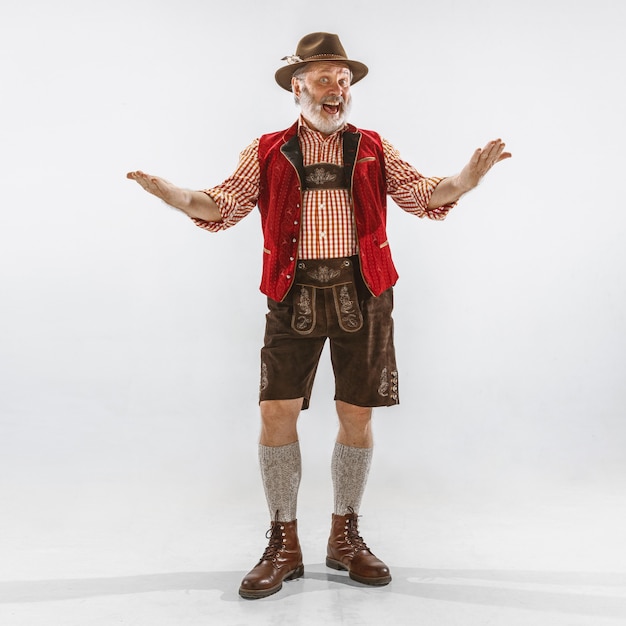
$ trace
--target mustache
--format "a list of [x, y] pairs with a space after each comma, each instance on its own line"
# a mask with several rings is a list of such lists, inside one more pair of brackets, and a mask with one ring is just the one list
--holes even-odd
[[346, 100], [341, 96], [327, 96], [322, 98], [318, 103], [322, 105], [331, 103], [334, 104], [340, 104], [344, 105], [346, 104]]

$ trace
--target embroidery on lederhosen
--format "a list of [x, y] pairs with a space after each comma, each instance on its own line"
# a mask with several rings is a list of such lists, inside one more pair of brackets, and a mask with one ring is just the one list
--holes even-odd
[[341, 270], [332, 269], [326, 266], [321, 266], [311, 271], [307, 272], [307, 276], [318, 282], [323, 283], [327, 283], [341, 275]]
[[266, 363], [262, 361], [261, 368], [260, 387], [260, 391], [266, 390], [269, 384], [268, 373], [268, 368]]
[[394, 369], [391, 373], [391, 389], [390, 398], [397, 404], [399, 400], [398, 393], [398, 372]]
[[398, 403], [398, 372], [393, 369], [389, 375], [388, 369], [386, 367], [381, 371], [380, 384], [378, 390], [379, 395], [385, 397], [389, 396], [395, 403]]
[[304, 184], [306, 189], [346, 189], [347, 187], [344, 167], [342, 166], [329, 163], [318, 163], [304, 167], [305, 175]]
[[379, 395], [386, 397], [388, 394], [389, 389], [388, 372], [387, 368], [383, 368], [380, 378], [380, 384], [378, 390]]
[[359, 330], [363, 327], [363, 318], [359, 306], [354, 282], [341, 285], [333, 286], [333, 295], [339, 323], [342, 329], [346, 332], [355, 332]]
[[293, 300], [292, 329], [301, 334], [310, 334], [313, 330], [315, 326], [315, 302], [316, 292], [315, 288], [310, 288], [304, 285], [300, 285], [298, 290], [294, 290]]

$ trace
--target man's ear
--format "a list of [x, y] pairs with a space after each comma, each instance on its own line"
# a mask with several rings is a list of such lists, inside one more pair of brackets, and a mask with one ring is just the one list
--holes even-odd
[[292, 91], [295, 97], [299, 98], [301, 94], [301, 88], [300, 81], [295, 78], [291, 78], [291, 83]]

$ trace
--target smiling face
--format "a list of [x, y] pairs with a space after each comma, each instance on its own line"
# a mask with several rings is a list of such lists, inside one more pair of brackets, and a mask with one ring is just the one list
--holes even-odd
[[303, 117], [309, 125], [324, 134], [331, 134], [343, 126], [346, 121], [351, 105], [350, 85], [351, 73], [347, 65], [341, 63], [325, 62], [315, 62], [306, 66], [304, 72], [292, 79], [292, 90], [301, 107]]

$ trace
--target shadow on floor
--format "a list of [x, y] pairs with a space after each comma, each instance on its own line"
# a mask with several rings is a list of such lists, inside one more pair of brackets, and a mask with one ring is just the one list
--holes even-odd
[[[287, 597], [309, 592], [341, 587], [358, 589], [366, 593], [391, 593], [431, 600], [613, 618], [626, 618], [626, 573], [543, 572], [496, 570], [444, 570], [392, 567], [393, 582], [387, 587], [371, 588], [352, 581], [345, 573], [330, 572], [321, 564], [307, 565], [303, 579], [285, 584], [281, 592], [261, 601], [278, 602]], [[237, 591], [245, 571], [227, 571], [223, 572], [183, 572], [104, 578], [0, 582], [0, 604], [17, 603], [37, 603], [105, 596], [191, 590], [220, 592], [222, 601], [240, 601]]]

